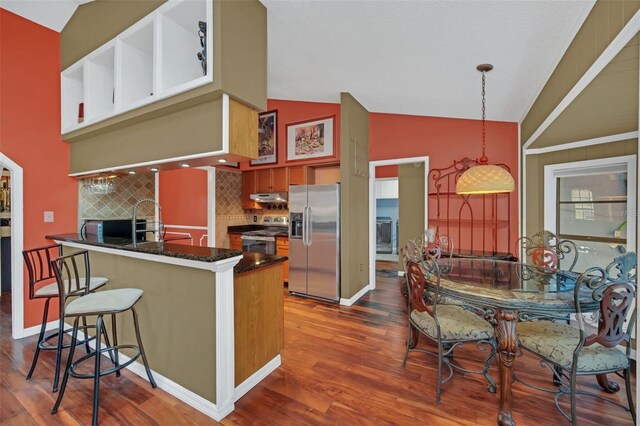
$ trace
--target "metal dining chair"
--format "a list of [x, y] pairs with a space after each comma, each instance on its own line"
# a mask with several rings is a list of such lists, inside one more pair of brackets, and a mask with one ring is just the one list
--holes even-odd
[[557, 235], [548, 230], [544, 230], [536, 233], [529, 237], [523, 237], [517, 240], [516, 245], [516, 254], [522, 249], [523, 258], [530, 258], [532, 265], [572, 271], [576, 264], [578, 259], [578, 252], [576, 244], [570, 240], [560, 240]]
[[[56, 281], [54, 271], [51, 262], [62, 255], [62, 244], [54, 244], [22, 251], [28, 274], [29, 286], [28, 300], [45, 299], [43, 312], [42, 323], [31, 365], [26, 377], [27, 380], [31, 379], [36, 367], [39, 356], [41, 350], [56, 350], [56, 358], [52, 391], [56, 392], [58, 388], [61, 362], [62, 350], [70, 347], [70, 344], [63, 344], [64, 334], [71, 330], [65, 330], [64, 316], [67, 299], [83, 295], [96, 290], [108, 283], [108, 278], [87, 276], [86, 282], [65, 283], [69, 288], [64, 297], [60, 297], [60, 290]], [[50, 301], [55, 298], [60, 298], [59, 311], [58, 330], [45, 338]], [[89, 342], [93, 337], [81, 341], [80, 343], [85, 345], [88, 354], [89, 352]], [[86, 324], [86, 318], [82, 317], [84, 331], [95, 326]], [[58, 339], [55, 346], [47, 343], [54, 338]]]
[[[490, 364], [497, 351], [497, 346], [493, 334], [493, 327], [488, 322], [459, 305], [443, 304], [440, 292], [440, 273], [438, 260], [430, 256], [424, 256], [421, 247], [410, 253], [410, 247], [405, 247], [405, 252], [408, 257], [406, 272], [406, 281], [409, 298], [408, 307], [408, 329], [409, 333], [402, 366], [405, 367], [410, 352], [420, 352], [437, 357], [438, 373], [437, 383], [436, 404], [440, 404], [442, 386], [452, 378], [454, 369], [467, 373], [482, 374], [489, 383], [488, 390], [494, 394], [497, 386], [489, 373]], [[479, 350], [486, 351], [489, 346], [490, 351], [484, 362], [484, 367], [480, 370], [469, 370], [451, 362], [454, 350], [466, 343], [476, 343]], [[420, 334], [437, 345], [437, 353], [417, 348], [417, 341]], [[443, 380], [443, 365], [448, 368], [450, 374]]]
[[[637, 255], [632, 251], [618, 257], [604, 269], [599, 267], [590, 268], [580, 275], [576, 282], [574, 293], [577, 326], [542, 320], [522, 323], [518, 326], [519, 342], [521, 348], [539, 357], [543, 363], [551, 367], [561, 385], [557, 390], [546, 390], [555, 393], [554, 402], [561, 415], [577, 425], [576, 394], [586, 394], [606, 400], [622, 407], [631, 412], [635, 424], [636, 418], [631, 385], [631, 365], [629, 357], [631, 349], [631, 337], [636, 320], [635, 301], [637, 282]], [[584, 391], [577, 391], [576, 376], [609, 374], [614, 372], [624, 378], [628, 402], [627, 407], [602, 395]], [[597, 332], [588, 330], [581, 307], [586, 303], [600, 303], [600, 319]], [[571, 412], [569, 416], [559, 405], [559, 397], [570, 394]], [[626, 344], [626, 353], [616, 348], [620, 344]], [[568, 375], [558, 374], [558, 370], [565, 371]]]

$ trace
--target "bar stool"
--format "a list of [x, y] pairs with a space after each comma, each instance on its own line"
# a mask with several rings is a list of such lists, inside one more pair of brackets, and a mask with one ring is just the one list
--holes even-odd
[[[82, 284], [79, 280], [75, 282], [72, 289], [69, 282], [64, 284], [71, 290], [66, 292], [65, 297], [60, 298], [60, 307], [58, 331], [45, 338], [47, 319], [51, 299], [60, 297], [58, 285], [52, 268], [51, 261], [56, 258], [62, 256], [62, 245], [58, 244], [51, 245], [23, 251], [23, 256], [28, 273], [29, 281], [29, 300], [40, 299], [45, 299], [42, 323], [33, 359], [26, 380], [31, 379], [36, 366], [40, 350], [56, 350], [55, 374], [53, 384], [53, 392], [56, 392], [58, 388], [62, 349], [69, 348], [70, 344], [63, 344], [63, 334], [71, 329], [64, 330], [64, 311], [67, 298], [83, 295], [87, 291], [92, 292], [106, 284], [109, 280], [103, 277], [91, 277], [88, 283]], [[91, 351], [88, 342], [94, 338], [92, 337], [81, 342], [85, 344], [87, 352]], [[87, 326], [86, 318], [83, 318], [83, 327], [84, 331], [94, 326]], [[57, 336], [57, 342], [55, 346], [46, 343]], [[40, 283], [48, 283], [38, 287]], [[87, 277], [89, 272], [87, 268]]]
[[[59, 394], [50, 413], [56, 414], [64, 395], [69, 376], [94, 380], [93, 409], [92, 424], [97, 426], [98, 418], [100, 377], [113, 373], [119, 376], [119, 371], [132, 363], [141, 356], [150, 383], [153, 389], [158, 386], [153, 378], [143, 346], [140, 334], [137, 314], [134, 306], [142, 296], [143, 291], [139, 289], [127, 288], [91, 293], [75, 299], [68, 304], [66, 308], [65, 316], [74, 319], [71, 344]], [[111, 315], [114, 346], [105, 341], [107, 347], [102, 348], [101, 333], [96, 333], [96, 346], [94, 351], [73, 362], [79, 328], [79, 321], [82, 316], [96, 316], [96, 330], [104, 330], [103, 315]], [[52, 263], [55, 276], [60, 287], [64, 287], [62, 283], [79, 279], [78, 264], [80, 258], [84, 258], [85, 265], [88, 265], [88, 253], [84, 251], [54, 259]], [[116, 315], [128, 310], [132, 312], [137, 345], [122, 345], [118, 344], [116, 328]], [[108, 370], [101, 371], [101, 354], [105, 352], [114, 352], [114, 367]], [[77, 365], [94, 357], [95, 368], [92, 374], [81, 374], [76, 371]], [[122, 349], [131, 349], [136, 351], [134, 356], [124, 363], [120, 365], [118, 353]], [[85, 277], [89, 272], [87, 266]]]

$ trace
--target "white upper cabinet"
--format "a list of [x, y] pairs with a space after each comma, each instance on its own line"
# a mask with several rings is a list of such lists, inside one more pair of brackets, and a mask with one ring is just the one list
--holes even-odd
[[[207, 10], [205, 1], [185, 1], [178, 3], [174, 3], [161, 14], [160, 28], [161, 40], [160, 48], [161, 64], [159, 69], [160, 79], [160, 91], [167, 95], [176, 93], [192, 87], [197, 81], [206, 82], [211, 80], [206, 77], [211, 74], [211, 62], [207, 61], [206, 70], [198, 57], [198, 53], [202, 54], [203, 48], [200, 36], [205, 33], [200, 33], [199, 22], [207, 22]], [[209, 33], [210, 28], [206, 28], [204, 32]], [[211, 54], [206, 56], [211, 59]]]
[[376, 182], [376, 198], [383, 199], [398, 199], [398, 179], [388, 179], [382, 180], [378, 179]]
[[121, 35], [118, 59], [118, 95], [118, 110], [135, 107], [152, 101], [155, 91], [156, 69], [154, 65], [154, 43], [155, 21], [152, 16], [145, 18], [146, 22], [141, 21], [139, 25], [126, 31]]
[[113, 115], [115, 111], [115, 89], [114, 81], [115, 59], [115, 42], [111, 41], [90, 55], [86, 57], [84, 69], [85, 75], [85, 121], [96, 121], [102, 118]]
[[[61, 73], [61, 84], [62, 134], [67, 133], [199, 86], [213, 82], [212, 51], [213, 39], [210, 19], [213, 15], [212, 0], [168, 0], [167, 2], [104, 45], [95, 50]], [[199, 58], [206, 57], [206, 66]], [[205, 29], [202, 33], [200, 22]]]

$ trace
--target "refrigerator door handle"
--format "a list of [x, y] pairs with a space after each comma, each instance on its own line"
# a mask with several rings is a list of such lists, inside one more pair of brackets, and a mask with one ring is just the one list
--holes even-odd
[[303, 238], [302, 238], [304, 247], [309, 245], [307, 240], [308, 238], [308, 214], [307, 209], [308, 211], [308, 205], [303, 208], [302, 228]]
[[311, 246], [313, 242], [312, 236], [313, 230], [313, 220], [312, 209], [309, 205], [308, 210], [308, 215], [307, 213], [308, 222], [308, 235], [307, 239], [308, 243], [308, 246]]

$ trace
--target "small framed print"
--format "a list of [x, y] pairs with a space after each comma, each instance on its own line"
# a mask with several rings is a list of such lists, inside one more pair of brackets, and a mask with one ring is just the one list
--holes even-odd
[[277, 111], [274, 110], [259, 114], [258, 119], [258, 159], [250, 162], [251, 165], [260, 165], [277, 163]]
[[292, 161], [310, 159], [315, 159], [334, 156], [334, 116], [332, 116], [298, 123], [287, 124], [287, 161]]

